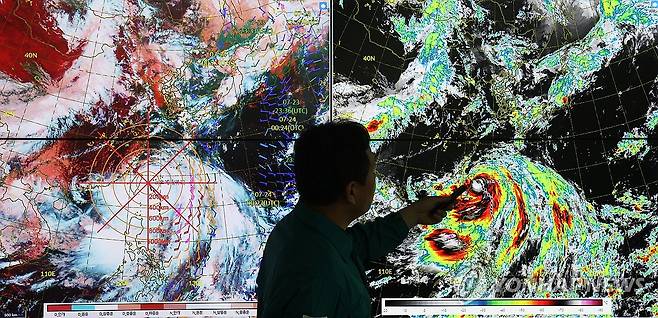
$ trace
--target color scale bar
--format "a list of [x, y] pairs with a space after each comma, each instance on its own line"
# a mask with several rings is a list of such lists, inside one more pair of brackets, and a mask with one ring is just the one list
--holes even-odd
[[460, 314], [475, 315], [498, 315], [502, 314], [523, 315], [551, 315], [555, 314], [566, 315], [581, 315], [612, 316], [612, 303], [610, 299], [562, 299], [558, 298], [536, 299], [521, 299], [517, 298], [495, 299], [454, 299], [450, 298], [440, 299], [405, 298], [382, 298], [382, 315], [439, 315], [443, 314], [448, 315]]
[[603, 299], [475, 299], [471, 300], [449, 299], [386, 299], [386, 305], [389, 306], [603, 306]]
[[253, 309], [257, 308], [257, 302], [208, 302], [204, 303], [198, 302], [193, 303], [108, 303], [86, 304], [46, 304], [45, 307], [47, 312], [81, 311], [95, 311], [148, 310], [177, 310], [210, 309]]
[[44, 304], [44, 318], [65, 317], [77, 317], [81, 314], [87, 317], [106, 317], [115, 316], [120, 317], [124, 313], [129, 313], [130, 316], [135, 318], [144, 317], [206, 317], [210, 316], [215, 317], [255, 317], [256, 314], [257, 302], [240, 301], [236, 302], [170, 302], [146, 303], [92, 303]]
[[155, 310], [178, 309], [188, 309], [186, 304], [179, 304], [171, 303], [173, 304], [161, 303], [145, 303], [141, 304], [49, 304], [45, 307], [47, 311], [92, 311], [101, 310], [103, 311], [110, 310], [114, 311], [119, 310]]

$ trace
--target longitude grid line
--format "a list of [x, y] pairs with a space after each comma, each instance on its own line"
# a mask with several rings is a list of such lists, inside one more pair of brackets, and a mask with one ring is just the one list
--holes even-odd
[[[226, 170], [226, 172], [239, 172], [248, 171], [256, 169], [255, 167], [251, 167], [244, 169], [240, 169]], [[179, 177], [192, 176], [189, 174], [168, 174], [168, 176], [175, 177]], [[216, 173], [206, 173], [203, 175], [208, 176], [215, 176], [215, 177], [221, 173], [214, 172]], [[2, 145], [0, 145], [0, 149], [11, 151], [11, 148], [6, 148], [6, 146]], [[16, 151], [12, 151], [22, 156], [28, 156], [28, 154], [23, 153]], [[131, 173], [126, 173], [121, 176], [125, 176], [132, 175]], [[112, 182], [106, 182], [102, 183], [96, 183], [99, 184], [103, 184], [110, 183]], [[265, 164], [265, 166], [269, 166], [270, 164]], [[5, 184], [5, 186], [10, 186], [6, 184]], [[274, 163], [273, 163], [270, 165], [274, 165]], [[137, 182], [135, 183], [139, 183], [141, 182]]]
[[[635, 155], [635, 161], [638, 165], [638, 169], [639, 169], [642, 180], [645, 186], [646, 191], [649, 192], [649, 188], [646, 181], [640, 160]], [[624, 117], [624, 121], [626, 122], [626, 127], [629, 132], [631, 131], [630, 126], [629, 124], [628, 126], [628, 121], [626, 113], [625, 108], [621, 99], [621, 94], [618, 94], [617, 97], [621, 107], [622, 113]], [[611, 69], [610, 70], [611, 78], [617, 92], [619, 92], [617, 84]], [[641, 81], [640, 82], [641, 86], [646, 98], [646, 92], [643, 87]], [[604, 145], [604, 149], [605, 151], [605, 147]], [[608, 167], [610, 169], [609, 164]]]
[[333, 15], [333, 0], [329, 0], [331, 1], [327, 1], [328, 5], [329, 25], [329, 31], [328, 38], [329, 36], [328, 50], [328, 55], [327, 60], [329, 64], [328, 73], [329, 107], [329, 121], [333, 123], [333, 84], [334, 76], [333, 78], [334, 57], [333, 53], [334, 47], [333, 48], [334, 40]]
[[[579, 184], [582, 189], [583, 187], [583, 193], [584, 191], [584, 184], [581, 169], [580, 163], [580, 159], [578, 155], [578, 149], [576, 145], [576, 142], [572, 142], [574, 152], [574, 156], [576, 160], [576, 170], [578, 174]], [[575, 130], [573, 121], [573, 117], [571, 109], [571, 107], [566, 106], [569, 118], [569, 120], [571, 128], [572, 135], [575, 135]], [[591, 94], [591, 89], [590, 91], [591, 102], [594, 106], [593, 94]], [[577, 37], [580, 38], [580, 35], [578, 31], [578, 28], [574, 28], [576, 29]], [[585, 192], [583, 194], [586, 196]], [[596, 109], [595, 112], [596, 114]]]
[[[89, 247], [87, 253], [86, 263], [85, 266], [85, 270], [88, 268], [90, 256], [94, 233], [95, 222], [92, 222], [91, 230], [89, 240]], [[87, 80], [87, 86], [86, 84], [83, 100], [86, 101], [88, 92], [89, 84], [92, 75], [90, 73], [89, 76]], [[96, 35], [96, 39], [98, 39], [102, 23], [102, 21], [98, 27]], [[89, 69], [93, 69], [93, 66], [94, 58], [92, 57], [90, 62]], [[94, 44], [93, 53], [96, 53], [96, 48], [97, 48], [96, 44]], [[103, 0], [102, 8], [104, 8], [105, 4], [105, 0]]]
[[[339, 42], [338, 40], [339, 44], [342, 39], [343, 35], [344, 35], [348, 25], [349, 21], [348, 20], [344, 27], [339, 37]], [[346, 16], [347, 15], [341, 14], [348, 18], [350, 18], [354, 13], [355, 8], [356, 10], [356, 6], [352, 11], [351, 13], [350, 11], [350, 16]], [[335, 12], [332, 11], [332, 16], [336, 13], [341, 13], [337, 11]], [[333, 33], [333, 27], [332, 29], [332, 35]], [[334, 57], [336, 56], [332, 56], [332, 60]], [[338, 44], [335, 45], [339, 46]], [[332, 44], [333, 46], [333, 43]]]
[[[631, 89], [628, 90], [631, 90], [640, 87], [643, 91], [645, 99], [650, 106], [651, 102], [648, 98], [649, 95], [646, 90], [645, 87], [646, 84], [654, 83], [655, 80], [654, 80], [643, 82], [637, 70], [636, 66], [633, 70], [638, 79], [640, 84], [636, 86]], [[656, 53], [655, 48], [658, 47], [658, 43], [656, 46], [652, 46], [651, 49], [643, 51], [642, 53], [638, 53], [633, 55], [633, 57], [636, 57], [650, 50], [654, 53], [654, 57], [655, 55], [658, 60], [658, 53]], [[646, 118], [646, 115], [642, 117]]]
[[[409, 158], [409, 156], [405, 156], [405, 159], [403, 171], [403, 175], [406, 180], [407, 177], [407, 170]], [[408, 150], [407, 148], [407, 153], [411, 153], [411, 148], [413, 141], [409, 141]], [[420, 295], [420, 285], [418, 285], [416, 295]], [[412, 129], [411, 135], [413, 136], [415, 132], [416, 127], [415, 125]], [[421, 273], [417, 272], [417, 278], [416, 276], [417, 281], [420, 281], [420, 274]]]
[[[570, 122], [572, 130], [572, 134], [576, 135], [573, 131], [573, 122], [570, 109], [569, 110], [569, 114]], [[574, 150], [576, 157], [577, 162], [577, 166], [580, 167], [580, 164], [578, 163], [578, 159], [576, 147], [574, 142]], [[582, 176], [579, 168], [578, 172], [581, 179], [581, 185], [582, 183]], [[600, 121], [598, 119], [598, 113], [597, 116], [597, 121], [599, 125], [599, 127], [600, 128], [601, 128]], [[592, 94], [591, 98], [593, 105], [595, 99], [593, 98], [593, 94]], [[599, 133], [602, 135], [602, 130], [599, 128]], [[406, 169], [407, 168], [405, 164], [405, 171]], [[627, 119], [625, 123], [628, 123]], [[436, 160], [435, 162], [435, 168], [436, 166]], [[646, 91], [645, 93], [645, 98], [646, 96]], [[436, 153], [438, 156], [438, 151]], [[634, 71], [637, 73], [637, 70]], [[643, 84], [642, 87], [644, 89]], [[595, 113], [596, 115], [596, 111], [595, 109]], [[600, 139], [604, 139], [603, 137]], [[645, 180], [645, 184], [646, 186], [646, 182]], [[590, 93], [591, 95], [591, 90]], [[608, 168], [609, 170], [609, 165]]]
[[[350, 50], [341, 46], [340, 46], [341, 48], [354, 54], [357, 55], [358, 53]], [[556, 36], [557, 41], [561, 41], [560, 40], [556, 33], [556, 30], [553, 30], [552, 33], [553, 34]], [[346, 15], [341, 12], [338, 12], [339, 14], [344, 15]], [[560, 47], [559, 44], [553, 47]], [[393, 67], [400, 69], [402, 69], [394, 66], [388, 66]], [[507, 22], [503, 20], [502, 22], [504, 23], [508, 23]], [[548, 45], [545, 47], [552, 47], [554, 46], [548, 46]], [[579, 37], [581, 36], [577, 35], [578, 38], [581, 38]], [[593, 8], [595, 6], [589, 6]], [[575, 31], [578, 32], [578, 30]], [[568, 44], [570, 43], [565, 43]]]
[[[641, 78], [637, 70], [636, 66], [633, 70], [636, 76], [640, 83], [643, 92], [643, 96], [649, 107], [650, 110], [652, 102], [649, 100], [649, 96], [645, 88], [645, 84], [649, 83], [647, 82], [643, 83]], [[636, 158], [638, 165], [638, 169], [639, 169], [643, 179], [643, 181], [646, 187], [647, 193], [651, 193], [643, 173], [642, 166], [640, 165], [640, 161], [636, 156]], [[626, 117], [625, 109], [622, 104], [622, 108], [626, 123], [628, 124], [629, 123]], [[656, 54], [655, 49], [656, 46], [653, 46], [654, 50], [652, 50], [657, 59], [658, 58], [658, 54]], [[646, 123], [648, 113], [643, 116], [645, 120]], [[635, 56], [639, 55], [640, 54], [636, 54]], [[614, 77], [613, 80], [614, 82]]]
[[[389, 51], [395, 56], [402, 59], [405, 56], [401, 56], [396, 53], [391, 49], [387, 47], [375, 42], [369, 41], [370, 43], [383, 49]], [[454, 16], [450, 16], [450, 17], [443, 19], [433, 18], [432, 21], [442, 22], [449, 21], [453, 19], [457, 20]], [[353, 21], [357, 22], [365, 27], [369, 26], [362, 21], [357, 19], [356, 19]], [[356, 53], [340, 45], [336, 45], [349, 52], [354, 53]], [[341, 15], [349, 18], [350, 17], [341, 12], [336, 12]], [[370, 34], [368, 31], [368, 39], [371, 39]], [[401, 70], [401, 68], [397, 67], [396, 68]]]
[[[25, 116], [29, 107], [30, 107], [30, 103], [28, 100], [25, 105], [25, 109], [24, 109], [17, 127], [15, 135], [17, 136], [21, 129], [23, 121], [25, 120]], [[5, 140], [10, 140], [10, 137], [5, 138], [7, 139], [2, 138]], [[9, 137], [9, 134], [8, 135]], [[14, 144], [15, 146], [15, 143]]]
[[[350, 70], [349, 74], [353, 74], [354, 70], [354, 68], [357, 64], [358, 62], [358, 58], [360, 55], [367, 38], [369, 37], [369, 32], [370, 32], [369, 28], [372, 28], [372, 24], [375, 18], [375, 14], [373, 14], [369, 23], [366, 27], [364, 23], [368, 36], [364, 36], [364, 37], [360, 45], [359, 51], [359, 55], [356, 55], [354, 61]], [[360, 117], [360, 120], [362, 120], [366, 109], [366, 105], [364, 105], [363, 110]], [[359, 2], [355, 1], [356, 6], [355, 9], [359, 9]], [[363, 23], [357, 20], [357, 19], [353, 19], [350, 16], [350, 21], [354, 20], [363, 24]], [[356, 14], [361, 10], [355, 10], [357, 11], [354, 15], [355, 18], [356, 18]]]
[[[341, 35], [339, 36], [339, 40], [338, 42], [340, 43], [345, 32], [349, 24], [350, 20], [346, 20], [345, 26], [341, 32]], [[352, 15], [354, 15], [357, 8], [357, 6], [355, 6], [350, 13], [350, 16], [345, 16], [350, 19]], [[333, 121], [333, 94], [331, 97], [332, 101], [331, 102], [332, 106], [331, 108], [332, 112], [331, 117], [331, 121]], [[355, 62], [358, 54], [354, 54], [355, 58]], [[336, 12], [332, 11], [332, 17]], [[333, 41], [330, 45], [333, 47], [334, 45]], [[332, 61], [335, 57], [335, 55], [331, 57]], [[332, 39], [333, 37], [333, 26], [332, 28]], [[332, 75], [332, 85], [333, 83], [333, 73]], [[337, 46], [339, 46], [339, 44], [334, 44]], [[333, 62], [332, 64], [332, 70], [333, 68]], [[333, 4], [333, 0], [331, 1]], [[355, 3], [359, 3], [357, 2], [355, 1]]]
[[[383, 59], [384, 55], [386, 51], [387, 50], [382, 50], [382, 52], [380, 58], [377, 62], [378, 66], [377, 65], [377, 70], [378, 72], [381, 66], [381, 63]], [[388, 45], [389, 39], [390, 41], [391, 34], [389, 31], [386, 35], [386, 39], [385, 42], [384, 47], [387, 47]]]
[[[345, 47], [340, 45], [335, 45], [348, 52], [353, 54], [353, 55], [357, 56], [361, 53], [355, 52]], [[391, 65], [387, 63], [383, 63], [383, 62], [380, 64], [402, 71], [406, 70], [401, 68], [399, 66]]]
[[[90, 11], [96, 16], [101, 19], [112, 19], [118, 16], [125, 18], [130, 18], [130, 15], [115, 14], [118, 12], [107, 12], [102, 10], [95, 10], [90, 8]], [[249, 11], [258, 10], [264, 7], [269, 6], [273, 6], [272, 4], [269, 3], [261, 5], [242, 9], [239, 11], [243, 13]], [[82, 39], [74, 35], [63, 34], [64, 37], [68, 37], [72, 39]], [[223, 17], [223, 15], [210, 15], [205, 17], [207, 19], [214, 18]], [[108, 46], [112, 46], [111, 44], [99, 42], [102, 45]], [[178, 51], [176, 50], [172, 50], [162, 49], [159, 51]], [[101, 16], [98, 14], [107, 15], [109, 16]], [[125, 11], [125, 7], [121, 8]], [[88, 42], [92, 43], [95, 41], [90, 41]]]
[[[29, 109], [29, 101], [25, 103], [25, 109], [23, 110], [23, 114], [17, 128], [16, 135], [18, 135], [18, 131], [19, 132], [24, 120], [25, 120], [25, 115], [27, 112], [28, 107]], [[9, 148], [9, 152], [10, 158], [14, 152], [13, 149], [15, 146], [16, 142], [14, 141], [13, 145], [14, 146]], [[5, 79], [5, 81], [3, 85], [2, 91], [4, 91], [9, 81], [9, 79]], [[61, 220], [59, 218], [57, 221], [57, 226], [55, 230], [55, 231], [59, 230], [59, 228]], [[53, 113], [55, 112], [57, 104], [55, 104], [55, 106], [53, 109]], [[7, 136], [8, 138], [10, 134], [8, 130]], [[23, 43], [26, 41], [24, 38]], [[6, 20], [4, 25], [2, 26], [6, 25]], [[4, 112], [2, 113], [6, 114], [8, 113]], [[55, 102], [56, 103], [57, 103], [57, 98]], [[61, 91], [61, 86], [60, 88], [60, 93]], [[59, 96], [59, 91], [58, 93], [58, 98]]]
[[[435, 170], [431, 170], [423, 167], [416, 167], [407, 165], [406, 168], [404, 165], [391, 162], [382, 161], [382, 162], [377, 163], [383, 165], [389, 165], [394, 166], [398, 168], [405, 168], [408, 170], [412, 170], [422, 172], [436, 172]], [[609, 196], [607, 194], [603, 195], [592, 196], [587, 198], [588, 200], [597, 199], [602, 197]], [[604, 162], [594, 164], [585, 166], [581, 166], [581, 168], [586, 168], [594, 166], [599, 166], [607, 163]], [[641, 185], [627, 188], [628, 189], [636, 189], [643, 188], [645, 185]], [[649, 185], [658, 184], [658, 180], [657, 180], [646, 183]], [[575, 170], [573, 169], [565, 169], [561, 170], [557, 170], [558, 173], [566, 171]]]
[[[332, 83], [331, 72], [331, 46], [332, 46], [330, 37], [327, 44], [329, 49], [327, 60], [327, 64], [329, 64], [327, 73], [328, 78], [326, 83]], [[311, 84], [305, 87], [309, 88], [312, 93], [311, 95], [315, 100], [316, 105], [321, 106], [320, 101], [316, 95], [313, 89], [314, 85]], [[330, 121], [332, 121], [331, 114], [331, 84], [329, 86], [329, 105]], [[305, 74], [300, 72], [300, 77], [310, 83], [310, 78]], [[304, 123], [314, 121], [314, 118], [310, 118], [299, 123]], [[321, 19], [322, 13], [321, 10], [317, 21], [319, 26]], [[322, 39], [322, 33], [316, 36], [318, 39]], [[331, 19], [330, 24], [331, 26]]]
[[[412, 170], [420, 172], [436, 172], [436, 170], [431, 170], [427, 168], [423, 167], [419, 167], [411, 166], [407, 165], [406, 167], [402, 164], [398, 164], [394, 162], [390, 161], [379, 161], [378, 164], [381, 165], [388, 165], [393, 166], [397, 168], [405, 168], [408, 170]], [[587, 168], [595, 166], [598, 166], [606, 164], [605, 162], [596, 163], [591, 165], [581, 166], [581, 168]], [[571, 169], [567, 169], [555, 170], [559, 173], [567, 171], [571, 171], [575, 169], [573, 168]], [[647, 182], [647, 185], [658, 184], [658, 180]], [[640, 188], [645, 186], [643, 185], [627, 188], [630, 189], [635, 189]], [[599, 195], [597, 196], [593, 196], [590, 198], [600, 198], [606, 195]]]
[[[382, 308], [383, 304], [382, 300], [383, 292], [383, 286], [379, 286], [379, 296], [377, 299], [376, 312], [374, 313], [381, 317]], [[377, 72], [380, 68], [382, 64], [383, 58], [386, 50], [382, 50], [382, 52], [378, 61]], [[386, 38], [385, 45], [384, 43], [385, 48], [387, 46], [390, 39], [391, 33], [387, 33]], [[388, 261], [385, 257], [385, 265], [388, 265]], [[412, 148], [411, 147], [412, 141], [411, 143], [410, 141], [409, 148]], [[435, 166], [436, 164], [436, 159], [437, 157], [435, 155]], [[434, 152], [438, 155], [438, 151]], [[415, 126], [414, 129], [415, 131]], [[405, 165], [406, 167], [406, 162]], [[409, 150], [410, 153], [410, 149]]]
[[[158, 52], [183, 52], [189, 50], [187, 47], [183, 49], [153, 49], [153, 51]], [[114, 44], [110, 44], [102, 42], [86, 40], [87, 43], [91, 43], [97, 45], [101, 45], [101, 47], [107, 47], [114, 48], [115, 46]], [[70, 38], [70, 40], [80, 40], [83, 39], [75, 36], [63, 35], [66, 37]], [[286, 29], [281, 31], [272, 33], [271, 35], [276, 35], [274, 36], [284, 33], [288, 32], [290, 31]], [[87, 56], [83, 55], [81, 56], [89, 59], [92, 59], [101, 54], [99, 53], [100, 54], [95, 54], [92, 56]], [[112, 77], [112, 75], [102, 74], [98, 74], [101, 75], [109, 77]], [[252, 73], [248, 73], [246, 74], [250, 74]]]

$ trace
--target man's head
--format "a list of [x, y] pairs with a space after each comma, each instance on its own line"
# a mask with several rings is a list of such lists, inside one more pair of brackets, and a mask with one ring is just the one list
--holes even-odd
[[347, 206], [355, 218], [368, 211], [373, 199], [375, 184], [374, 170], [375, 158], [369, 147], [370, 137], [364, 126], [354, 122], [343, 121], [322, 124], [309, 128], [301, 134], [294, 147], [295, 168], [297, 187], [300, 194], [300, 199], [305, 203], [320, 206], [326, 206], [338, 203]]

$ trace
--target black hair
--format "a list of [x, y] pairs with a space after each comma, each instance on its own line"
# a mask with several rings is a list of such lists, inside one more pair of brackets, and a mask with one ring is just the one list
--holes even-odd
[[334, 202], [339, 199], [348, 183], [354, 181], [365, 183], [368, 174], [370, 163], [367, 153], [369, 148], [370, 137], [366, 128], [359, 123], [348, 121], [340, 121], [320, 124], [309, 128], [301, 133], [294, 146], [294, 165], [296, 184], [302, 202], [320, 205], [326, 205]]

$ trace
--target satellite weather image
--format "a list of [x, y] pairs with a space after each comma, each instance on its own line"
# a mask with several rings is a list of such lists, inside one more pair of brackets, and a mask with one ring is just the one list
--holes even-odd
[[171, 1], [105, 0], [1, 0], [0, 5], [0, 249], [0, 312], [3, 316], [40, 317], [44, 302], [81, 302], [255, 300], [255, 279], [265, 236], [288, 208], [295, 191], [287, 153], [293, 135], [329, 112], [329, 5], [321, 1], [175, 0]]
[[445, 194], [464, 184], [469, 187], [443, 222], [414, 231], [396, 253], [380, 261], [368, 274], [375, 310], [380, 297], [500, 297], [527, 298], [611, 297], [615, 316], [650, 316], [658, 314], [658, 229], [657, 225], [658, 177], [658, 55], [656, 49], [658, 30], [658, 2], [627, 0], [541, 1], [399, 0], [376, 1], [344, 0], [334, 3], [334, 76], [332, 118], [357, 120], [368, 128], [379, 152], [378, 183], [375, 205], [365, 218], [386, 213], [416, 198], [416, 193]]

